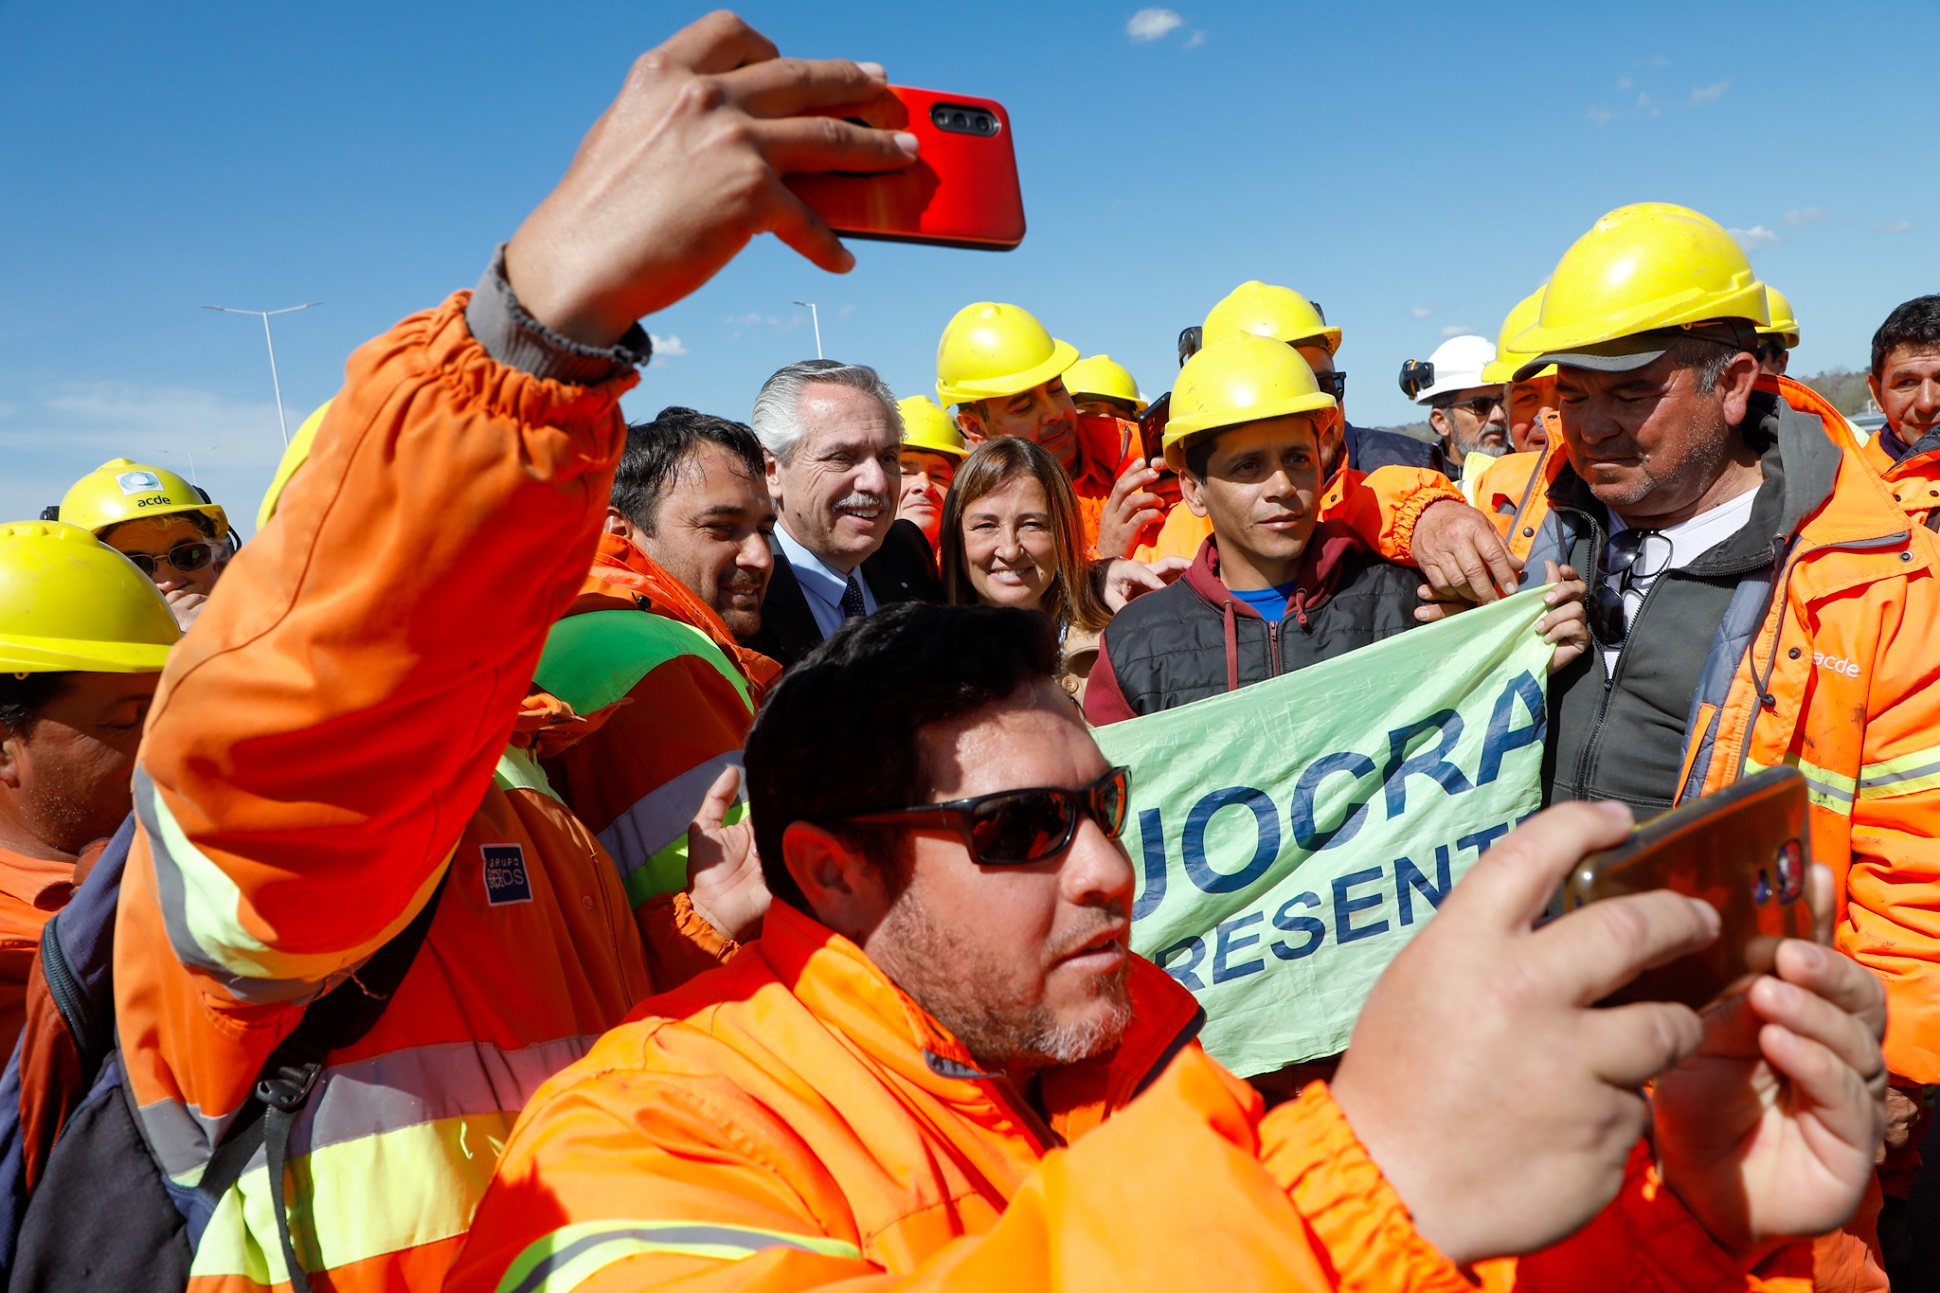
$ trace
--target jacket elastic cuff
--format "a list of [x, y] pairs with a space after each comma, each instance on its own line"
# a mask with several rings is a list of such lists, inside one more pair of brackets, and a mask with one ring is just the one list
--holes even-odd
[[636, 321], [615, 346], [602, 349], [578, 343], [549, 329], [525, 311], [514, 294], [505, 272], [506, 245], [501, 243], [466, 308], [466, 323], [471, 333], [493, 360], [537, 377], [580, 386], [595, 386], [645, 365], [651, 357], [651, 340]]
[[1342, 1288], [1473, 1291], [1474, 1283], [1415, 1228], [1410, 1213], [1359, 1141], [1323, 1082], [1313, 1082], [1296, 1099], [1271, 1112], [1261, 1124], [1262, 1163], [1282, 1187], [1325, 1251]]
[[1432, 485], [1418, 489], [1397, 507], [1393, 528], [1396, 543], [1403, 550], [1409, 553], [1410, 561], [1414, 561], [1413, 550], [1413, 534], [1420, 517], [1430, 506], [1445, 500], [1467, 503], [1460, 491], [1451, 485]]

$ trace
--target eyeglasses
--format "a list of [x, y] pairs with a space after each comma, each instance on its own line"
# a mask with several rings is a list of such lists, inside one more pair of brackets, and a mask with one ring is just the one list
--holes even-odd
[[1111, 840], [1119, 838], [1128, 811], [1129, 767], [1112, 767], [1096, 783], [1077, 789], [1050, 787], [1005, 791], [957, 800], [875, 812], [837, 819], [835, 825], [882, 829], [942, 828], [956, 830], [977, 864], [987, 866], [1024, 865], [1054, 857], [1070, 847], [1082, 816], [1088, 815]]
[[146, 577], [154, 578], [160, 563], [165, 562], [179, 573], [190, 573], [208, 566], [214, 557], [214, 545], [203, 541], [189, 541], [177, 545], [159, 557], [145, 553], [123, 553]]
[[1332, 395], [1337, 403], [1343, 400], [1347, 375], [1344, 370], [1335, 370], [1331, 372], [1316, 373], [1315, 377], [1321, 391]]
[[[1595, 640], [1603, 646], [1617, 648], [1624, 645], [1628, 630], [1625, 597], [1637, 580], [1652, 580], [1668, 569], [1674, 553], [1674, 547], [1661, 531], [1652, 529], [1627, 529], [1610, 540], [1605, 549], [1603, 568], [1588, 608], [1589, 627]], [[1652, 539], [1660, 541], [1653, 547], [1649, 546]]]
[[1452, 409], [1463, 409], [1480, 421], [1486, 421], [1495, 410], [1503, 405], [1504, 401], [1502, 395], [1479, 395], [1466, 400], [1453, 401], [1445, 407]]

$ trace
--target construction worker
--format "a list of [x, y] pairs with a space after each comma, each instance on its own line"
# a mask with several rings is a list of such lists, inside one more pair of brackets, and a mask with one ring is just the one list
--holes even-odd
[[1810, 779], [1812, 851], [1838, 878], [1837, 947], [1882, 978], [1892, 1007], [1884, 1053], [1907, 1112], [1940, 1080], [1940, 937], [1923, 894], [1940, 878], [1940, 793], [1928, 771], [1940, 756], [1940, 694], [1932, 685], [1932, 638], [1940, 623], [1940, 544], [1894, 505], [1828, 408], [1802, 412], [1758, 366], [1759, 328], [1771, 325], [1766, 295], [1735, 239], [1714, 221], [1683, 207], [1649, 202], [1609, 212], [1565, 254], [1550, 277], [1537, 322], [1514, 339], [1533, 367], [1557, 363], [1564, 462], [1547, 488], [1549, 511], [1529, 545], [1530, 566], [1565, 558], [1589, 575], [1597, 650], [1552, 683], [1548, 797], [1623, 799], [1641, 812], [1661, 810], [1776, 764], [1794, 764]]
[[11, 1051], [23, 1023], [25, 987], [45, 923], [71, 894], [76, 864], [88, 847], [111, 836], [129, 814], [135, 754], [163, 663], [182, 633], [157, 586], [119, 554], [79, 527], [55, 522], [20, 522], [0, 527], [0, 1049]]
[[1446, 461], [1459, 467], [1457, 478], [1467, 499], [1474, 503], [1476, 483], [1482, 472], [1509, 448], [1504, 387], [1484, 381], [1483, 370], [1495, 357], [1495, 345], [1481, 336], [1461, 335], [1443, 342], [1425, 362], [1405, 360], [1399, 382], [1404, 393], [1429, 411], [1429, 423], [1442, 442]]
[[[122, 885], [115, 962], [116, 1021], [129, 1095], [144, 1139], [171, 1178], [192, 1183], [253, 1095], [266, 1060], [320, 990], [344, 980], [435, 901], [425, 942], [379, 1020], [355, 1045], [330, 1055], [302, 1110], [286, 1176], [246, 1170], [195, 1238], [191, 1290], [264, 1293], [306, 1267], [334, 1290], [439, 1289], [517, 1111], [540, 1083], [657, 986], [655, 963], [710, 964], [729, 944], [684, 896], [666, 899], [663, 941], [645, 949], [612, 860], [548, 789], [534, 751], [576, 721], [561, 700], [529, 689], [550, 629], [587, 580], [626, 429], [619, 405], [650, 345], [635, 320], [706, 282], [756, 233], [774, 229], [830, 270], [853, 262], [783, 185], [778, 171], [874, 171], [909, 165], [915, 146], [895, 132], [814, 116], [824, 108], [893, 112], [881, 71], [847, 62], [775, 62], [773, 47], [729, 14], [712, 14], [645, 55], [552, 194], [520, 227], [479, 283], [361, 348], [271, 523], [224, 575], [238, 593], [215, 601], [171, 659], [134, 774], [138, 831]], [[287, 1199], [291, 1238], [273, 1223], [270, 1190]]]
[[1055, 455], [1070, 476], [1083, 513], [1087, 540], [1099, 556], [1128, 556], [1155, 537], [1169, 507], [1162, 494], [1149, 490], [1162, 476], [1142, 456], [1138, 425], [1115, 417], [1079, 412], [1062, 377], [1079, 356], [1069, 343], [1054, 338], [1032, 314], [1017, 305], [977, 302], [963, 308], [949, 321], [939, 342], [937, 392], [940, 405], [952, 407], [965, 441], [972, 447], [996, 436], [1017, 435], [1040, 444]]
[[1065, 384], [1079, 412], [1134, 422], [1146, 411], [1149, 404], [1140, 396], [1136, 382], [1128, 370], [1105, 354], [1078, 359], [1064, 374]]
[[233, 552], [231, 528], [223, 508], [213, 503], [207, 493], [172, 471], [119, 458], [110, 461], [73, 483], [57, 507], [43, 515], [86, 529], [127, 557], [160, 588], [184, 631], [192, 624]]
[[1482, 382], [1504, 385], [1510, 445], [1508, 452], [1516, 454], [1543, 449], [1549, 442], [1548, 425], [1555, 411], [1555, 366], [1545, 365], [1520, 382], [1514, 376], [1531, 357], [1509, 349], [1509, 340], [1535, 322], [1542, 301], [1541, 288], [1516, 304], [1506, 316], [1497, 341], [1495, 358], [1483, 367]]
[[1770, 324], [1757, 329], [1760, 339], [1756, 353], [1762, 372], [1773, 377], [1783, 376], [1787, 371], [1790, 351], [1800, 345], [1800, 330], [1790, 303], [1783, 293], [1767, 284], [1766, 289]]
[[769, 544], [775, 516], [760, 445], [745, 425], [676, 406], [629, 427], [592, 570], [579, 596], [548, 637], [534, 683], [584, 715], [611, 711], [600, 725], [559, 753], [541, 753], [549, 784], [612, 857], [636, 914], [650, 915], [652, 900], [688, 887], [690, 825], [713, 789], [735, 798], [725, 820], [737, 821], [740, 750], [756, 707], [781, 670], [778, 663], [738, 643], [735, 635], [756, 631], [773, 560]]
[[967, 452], [960, 430], [953, 419], [925, 395], [913, 395], [897, 402], [902, 417], [901, 484], [897, 516], [910, 521], [922, 530], [934, 552], [938, 547], [944, 499]]
[[1887, 421], [1865, 444], [1863, 454], [1915, 521], [1932, 529], [1940, 509], [1940, 296], [1930, 295], [1911, 299], [1892, 310], [1873, 336], [1868, 382], [1873, 398]]
[[[1123, 842], [1129, 788], [1050, 676], [1057, 644], [1042, 615], [1016, 608], [901, 604], [847, 625], [772, 692], [746, 751], [758, 850], [776, 897], [760, 940], [729, 965], [649, 1004], [539, 1093], [520, 1120], [448, 1287], [452, 1293], [691, 1289], [1236, 1290], [1763, 1290], [1791, 1288], [1805, 1248], [1788, 1238], [1834, 1225], [1860, 1194], [1877, 1137], [1879, 985], [1857, 967], [1793, 940], [1776, 961], [1792, 988], [1762, 978], [1735, 1012], [1648, 1003], [1601, 1011], [1588, 1004], [1650, 963], [1712, 940], [1718, 919], [1705, 903], [1663, 891], [1595, 903], [1532, 931], [1550, 893], [1586, 851], [1626, 839], [1631, 818], [1615, 806], [1562, 805], [1495, 844], [1373, 987], [1338, 1075], [1272, 1110], [1192, 1042], [1202, 1012], [1186, 990], [1127, 948], [1135, 870]], [[831, 759], [831, 729], [872, 734]]]
[[[1165, 454], [1182, 480], [1186, 506], [1211, 521], [1213, 532], [1184, 578], [1132, 602], [1106, 627], [1085, 697], [1086, 717], [1096, 726], [1176, 707], [1331, 659], [1416, 626], [1420, 572], [1382, 559], [1340, 521], [1320, 519], [1316, 500], [1323, 487], [1322, 444], [1341, 413], [1296, 351], [1271, 339], [1242, 335], [1199, 351], [1179, 374], [1165, 437]], [[1581, 585], [1571, 571], [1551, 574], [1572, 581], [1547, 594], [1553, 606], [1536, 630], [1558, 646], [1555, 668], [1565, 666], [1587, 647]]]

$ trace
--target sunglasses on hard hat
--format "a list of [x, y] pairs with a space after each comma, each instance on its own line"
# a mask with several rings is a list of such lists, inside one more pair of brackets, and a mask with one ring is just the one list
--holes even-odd
[[214, 546], [206, 541], [188, 541], [177, 545], [158, 557], [147, 553], [123, 553], [145, 575], [152, 579], [156, 575], [159, 564], [166, 563], [179, 573], [191, 573], [208, 566], [214, 557]]
[[1024, 865], [1056, 857], [1072, 844], [1082, 816], [1088, 815], [1111, 840], [1119, 838], [1128, 810], [1129, 768], [1113, 767], [1091, 785], [1075, 789], [1053, 787], [1013, 790], [945, 802], [862, 814], [836, 820], [832, 825], [881, 829], [936, 828], [954, 830], [968, 847], [973, 861], [982, 866]]

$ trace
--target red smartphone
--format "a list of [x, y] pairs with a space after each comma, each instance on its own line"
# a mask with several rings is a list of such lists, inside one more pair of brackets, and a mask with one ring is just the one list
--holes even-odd
[[1782, 938], [1812, 938], [1812, 918], [1802, 893], [1810, 859], [1805, 778], [1793, 767], [1778, 767], [1760, 773], [1641, 824], [1625, 844], [1583, 858], [1563, 885], [1562, 906], [1566, 912], [1605, 898], [1663, 888], [1708, 901], [1722, 916], [1721, 934], [1708, 948], [1645, 972], [1599, 1004], [1613, 1005], [1636, 1001], [1679, 1001], [1698, 1009], [1717, 998], [1748, 973], [1747, 955]]
[[784, 182], [813, 208], [836, 233], [848, 237], [1007, 251], [1020, 244], [1026, 228], [1009, 117], [1000, 103], [987, 99], [902, 87], [890, 87], [908, 110], [908, 130], [919, 138], [919, 159], [906, 169], [878, 174], [834, 173], [791, 175]]

